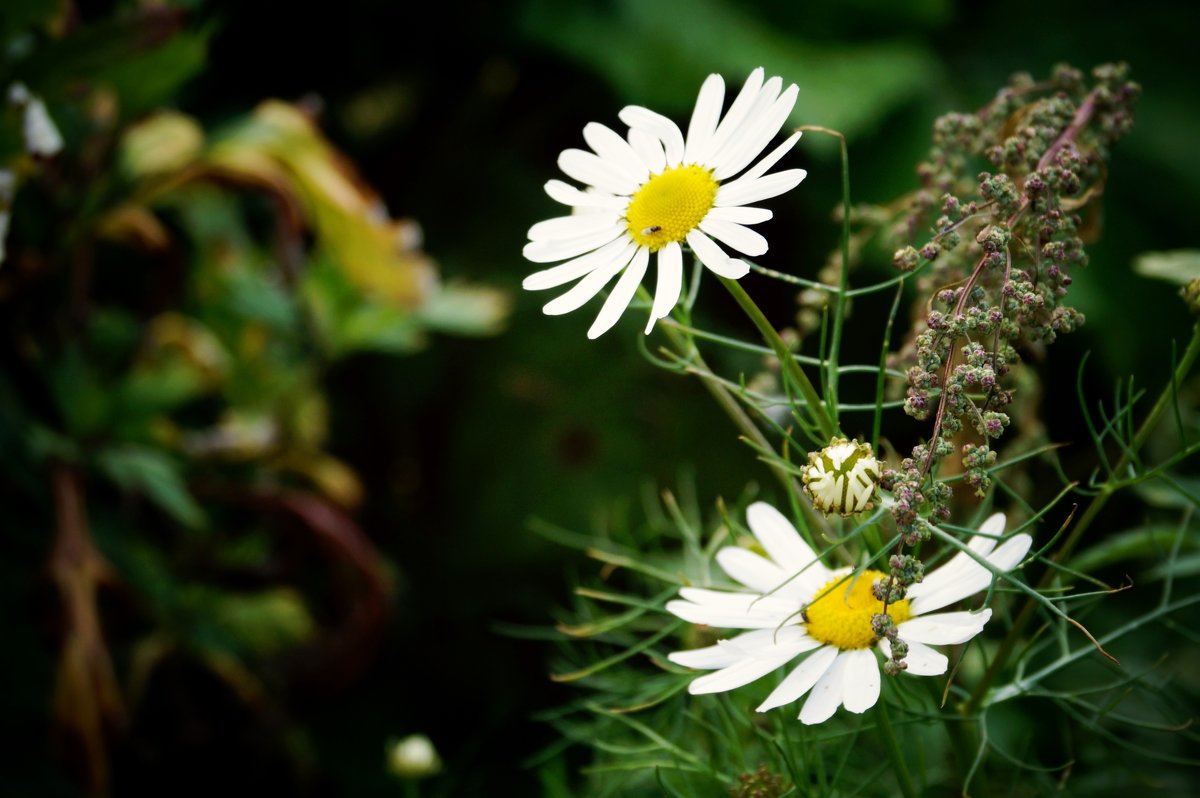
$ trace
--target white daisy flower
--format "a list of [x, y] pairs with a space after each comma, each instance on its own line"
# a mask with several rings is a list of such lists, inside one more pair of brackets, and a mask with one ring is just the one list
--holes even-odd
[[646, 333], [678, 303], [683, 283], [683, 245], [687, 245], [709, 270], [735, 280], [750, 270], [744, 261], [728, 256], [720, 244], [752, 258], [764, 254], [769, 246], [763, 236], [746, 226], [770, 219], [773, 212], [749, 204], [787, 192], [805, 179], [806, 170], [794, 169], [766, 174], [800, 139], [797, 131], [753, 166], [749, 166], [781, 129], [793, 108], [799, 88], [793, 83], [784, 90], [780, 76], [764, 80], [764, 69], [754, 70], [722, 119], [724, 83], [720, 75], [712, 74], [703, 83], [685, 138], [673, 121], [643, 107], [627, 106], [618, 116], [630, 128], [625, 138], [600, 123], [589, 123], [582, 132], [590, 150], [568, 149], [559, 156], [558, 165], [566, 175], [587, 187], [583, 190], [557, 179], [544, 186], [550, 197], [572, 209], [572, 214], [541, 222], [530, 228], [523, 255], [533, 263], [562, 263], [526, 277], [522, 286], [530, 291], [555, 288], [577, 280], [571, 288], [544, 306], [544, 313], [557, 316], [579, 308], [620, 275], [587, 336], [596, 338], [614, 325], [628, 305], [647, 271], [651, 254], [657, 254], [657, 284]]
[[[727, 574], [750, 590], [733, 592], [687, 587], [680, 589], [681, 599], [668, 602], [666, 610], [689, 622], [717, 627], [753, 630], [705, 648], [673, 653], [668, 658], [681, 666], [715, 671], [695, 679], [688, 688], [691, 694], [722, 692], [741, 687], [807, 654], [757, 709], [761, 712], [792, 702], [811, 692], [798, 717], [805, 725], [827, 721], [840, 706], [859, 714], [876, 704], [881, 688], [880, 668], [873, 646], [890, 658], [889, 641], [876, 638], [870, 619], [882, 611], [882, 603], [872, 595], [871, 584], [887, 575], [875, 570], [827, 569], [781, 512], [761, 501], [748, 507], [747, 523], [768, 557], [735, 546], [719, 550], [716, 560]], [[964, 552], [960, 552], [909, 589], [907, 598], [887, 606], [900, 638], [909, 646], [906, 673], [924, 676], [940, 675], [947, 670], [948, 658], [930, 646], [962, 644], [978, 634], [991, 616], [991, 610], [934, 612], [989, 587], [993, 574]], [[1001, 571], [1011, 570], [1029, 552], [1031, 537], [1023, 533], [996, 545], [1006, 523], [1003, 513], [989, 517], [967, 544], [971, 551]]]

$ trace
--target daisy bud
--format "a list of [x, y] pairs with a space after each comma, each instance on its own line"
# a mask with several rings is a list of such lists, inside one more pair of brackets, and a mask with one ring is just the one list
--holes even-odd
[[835, 438], [820, 452], [809, 453], [809, 466], [803, 471], [802, 479], [815, 507], [827, 514], [837, 513], [845, 517], [870, 509], [875, 492], [880, 479], [880, 466], [873, 454], [871, 445], [842, 438]]

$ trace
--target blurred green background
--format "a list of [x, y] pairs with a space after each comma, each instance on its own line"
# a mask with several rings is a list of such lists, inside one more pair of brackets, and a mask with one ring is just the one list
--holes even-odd
[[[1042, 77], [1059, 61], [1087, 70], [1103, 61], [1128, 60], [1144, 90], [1134, 131], [1116, 150], [1104, 200], [1103, 236], [1071, 291], [1088, 324], [1047, 354], [1045, 419], [1054, 440], [1084, 439], [1073, 394], [1076, 363], [1090, 349], [1086, 386], [1100, 396], [1133, 372], [1141, 384], [1160, 384], [1190, 320], [1172, 285], [1135, 276], [1130, 265], [1140, 252], [1195, 247], [1199, 191], [1196, 16], [1192, 3], [1147, 3], [1120, 15], [1083, 2], [947, 3], [623, 0], [406, 3], [360, 0], [315, 5], [192, 1], [4, 4], [4, 87], [19, 79], [43, 99], [67, 140], [64, 154], [24, 180], [13, 210], [7, 262], [0, 267], [2, 580], [4, 661], [5, 795], [86, 795], [90, 760], [80, 737], [55, 730], [55, 694], [67, 610], [54, 586], [55, 473], [81, 480], [96, 545], [118, 574], [101, 585], [98, 604], [125, 710], [123, 728], [104, 733], [113, 794], [393, 795], [401, 789], [383, 762], [386, 740], [420, 731], [434, 740], [446, 767], [423, 786], [430, 795], [537, 795], [539, 776], [522, 763], [554, 740], [535, 714], [572, 698], [574, 690], [548, 680], [550, 647], [519, 632], [552, 624], [578, 571], [595, 567], [529, 530], [532, 516], [580, 533], [623, 522], [662, 487], [694, 491], [702, 507], [758, 481], [770, 496], [769, 478], [696, 383], [657, 370], [637, 353], [642, 320], [629, 317], [597, 343], [585, 340], [592, 310], [550, 319], [518, 284], [533, 267], [519, 256], [529, 225], [560, 211], [540, 190], [588, 120], [613, 125], [623, 104], [645, 104], [684, 123], [704, 75], [717, 70], [734, 86], [756, 65], [801, 86], [793, 123], [837, 127], [849, 136], [854, 201], [881, 202], [910, 191], [936, 115], [979, 107], [1017, 70]], [[269, 97], [300, 105], [397, 218], [414, 220], [445, 285], [476, 286], [496, 321], [495, 331], [416, 310], [413, 339], [354, 338], [327, 318], [371, 326], [347, 308], [316, 319], [327, 347], [311, 345], [302, 315], [359, 289], [322, 265], [335, 236], [320, 220], [288, 239], [312, 255], [302, 286], [253, 277], [279, 269], [274, 205], [186, 193], [155, 206], [177, 246], [164, 257], [110, 243], [81, 249], [78, 220], [139, 189], [119, 171], [120, 133], [157, 109], [177, 109], [217, 136], [255, 138], [247, 116]], [[173, 307], [240, 341], [245, 317], [267, 325], [285, 344], [270, 373], [242, 390], [269, 393], [319, 429], [293, 456], [334, 458], [275, 463], [265, 484], [258, 464], [207, 466], [144, 453], [159, 429], [148, 421], [128, 435], [114, 409], [96, 423], [69, 417], [108, 385], [96, 373], [119, 373], [147, 319]], [[806, 183], [775, 203], [764, 266], [812, 277], [838, 239], [830, 213], [841, 197], [836, 150], [810, 135], [789, 158], [810, 171]], [[326, 496], [354, 490], [362, 491], [329, 528], [312, 519], [329, 508], [262, 507], [221, 493], [233, 484], [318, 486]], [[242, 282], [208, 284], [187, 271], [212, 226], [250, 242]], [[700, 304], [702, 326], [739, 330], [734, 304], [706, 286]], [[751, 276], [747, 288], [781, 322], [794, 308], [792, 294]], [[208, 395], [169, 406], [179, 426], [217, 415]], [[322, 548], [320, 528], [349, 548], [368, 540], [367, 564]], [[82, 303], [73, 265], [84, 249], [94, 261]], [[848, 340], [849, 351], [869, 359], [876, 342]], [[858, 280], [886, 275], [889, 265], [868, 262]], [[447, 313], [473, 315], [460, 296]], [[368, 631], [351, 635], [365, 605]], [[288, 291], [322, 299], [296, 306]]]

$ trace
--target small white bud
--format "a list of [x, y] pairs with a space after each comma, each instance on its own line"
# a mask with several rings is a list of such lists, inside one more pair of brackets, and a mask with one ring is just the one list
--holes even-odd
[[868, 444], [835, 437], [822, 451], [809, 453], [809, 463], [802, 475], [803, 482], [816, 508], [827, 514], [837, 513], [843, 516], [850, 516], [870, 509], [880, 477], [880, 466]]
[[387, 767], [392, 774], [405, 779], [420, 779], [437, 774], [442, 769], [442, 762], [429, 738], [421, 734], [414, 734], [399, 740], [390, 740], [387, 745]]

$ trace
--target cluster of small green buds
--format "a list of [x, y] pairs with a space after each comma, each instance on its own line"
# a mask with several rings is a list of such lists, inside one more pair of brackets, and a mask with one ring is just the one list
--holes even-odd
[[1200, 277], [1193, 279], [1180, 289], [1180, 293], [1190, 310], [1195, 313], [1200, 314]]
[[729, 789], [730, 798], [778, 798], [786, 793], [790, 789], [782, 776], [771, 772], [764, 763], [758, 767], [756, 771], [739, 775], [737, 784]]
[[816, 508], [826, 514], [837, 513], [846, 517], [871, 509], [880, 478], [880, 466], [869, 444], [842, 438], [835, 438], [819, 452], [809, 452], [807, 466], [802, 473], [804, 487]]
[[[873, 596], [884, 604], [885, 610], [888, 605], [904, 600], [910, 586], [922, 581], [924, 577], [924, 565], [917, 557], [907, 554], [895, 553], [889, 559], [890, 575], [878, 579], [872, 586]], [[899, 638], [893, 618], [885, 611], [872, 616], [871, 623], [872, 629], [878, 639], [888, 639], [890, 651], [889, 659], [884, 665], [885, 673], [893, 677], [908, 667], [903, 661], [908, 652], [908, 645]]]

